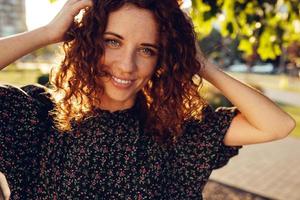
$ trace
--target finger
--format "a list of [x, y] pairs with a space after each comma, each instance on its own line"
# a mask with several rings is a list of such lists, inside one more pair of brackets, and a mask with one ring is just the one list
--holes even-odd
[[4, 174], [0, 172], [0, 191], [3, 191], [1, 192], [4, 200], [9, 200], [9, 199], [11, 192], [9, 188], [8, 183]]
[[87, 7], [91, 7], [93, 5], [93, 1], [91, 0], [77, 0], [77, 2], [72, 5], [75, 10], [79, 11], [79, 10]]
[[79, 14], [80, 11], [85, 8], [91, 7], [93, 4], [91, 0], [79, 0], [79, 1], [71, 6], [71, 12], [73, 13], [71, 13], [74, 17]]
[[69, 0], [64, 4], [67, 5], [72, 5], [77, 2], [81, 0]]

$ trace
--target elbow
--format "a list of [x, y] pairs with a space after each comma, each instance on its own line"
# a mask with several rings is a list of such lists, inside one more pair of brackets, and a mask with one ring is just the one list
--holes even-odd
[[283, 125], [283, 129], [280, 131], [281, 132], [277, 134], [277, 139], [282, 139], [286, 137], [294, 130], [296, 126], [296, 122], [293, 118], [289, 116], [287, 120], [286, 119]]

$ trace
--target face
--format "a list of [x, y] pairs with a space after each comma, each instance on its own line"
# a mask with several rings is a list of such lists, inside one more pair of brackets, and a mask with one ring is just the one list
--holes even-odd
[[101, 98], [101, 103], [100, 107], [111, 111], [120, 110], [132, 107], [134, 103], [136, 95], [146, 84], [154, 72], [158, 58], [158, 27], [156, 21], [152, 12], [148, 10], [142, 9], [130, 4], [126, 4], [117, 11], [110, 13], [107, 26], [104, 34], [105, 48], [105, 53], [102, 59], [102, 63], [104, 64], [104, 69], [109, 75], [101, 78], [101, 81], [104, 86], [104, 92]]

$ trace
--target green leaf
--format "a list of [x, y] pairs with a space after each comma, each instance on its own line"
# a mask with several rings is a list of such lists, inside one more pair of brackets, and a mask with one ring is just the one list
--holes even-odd
[[263, 60], [268, 59], [274, 59], [282, 53], [282, 49], [286, 48], [294, 42], [300, 42], [300, 13], [299, 15], [300, 5], [297, 0], [289, 1], [282, 0], [278, 1], [273, 0], [267, 1], [228, 0], [214, 0], [210, 1], [206, 0], [192, 0], [192, 19], [196, 28], [196, 31], [203, 37], [211, 33], [212, 27], [213, 25], [218, 24], [220, 28], [219, 31], [223, 37], [230, 37], [233, 39], [240, 40], [238, 48], [247, 55], [257, 52]]

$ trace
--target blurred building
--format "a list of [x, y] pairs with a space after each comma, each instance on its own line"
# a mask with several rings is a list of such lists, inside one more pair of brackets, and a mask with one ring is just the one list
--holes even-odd
[[27, 30], [26, 21], [25, 4], [25, 0], [0, 0], [0, 37], [2, 36], [6, 36], [17, 33], [26, 31]]

